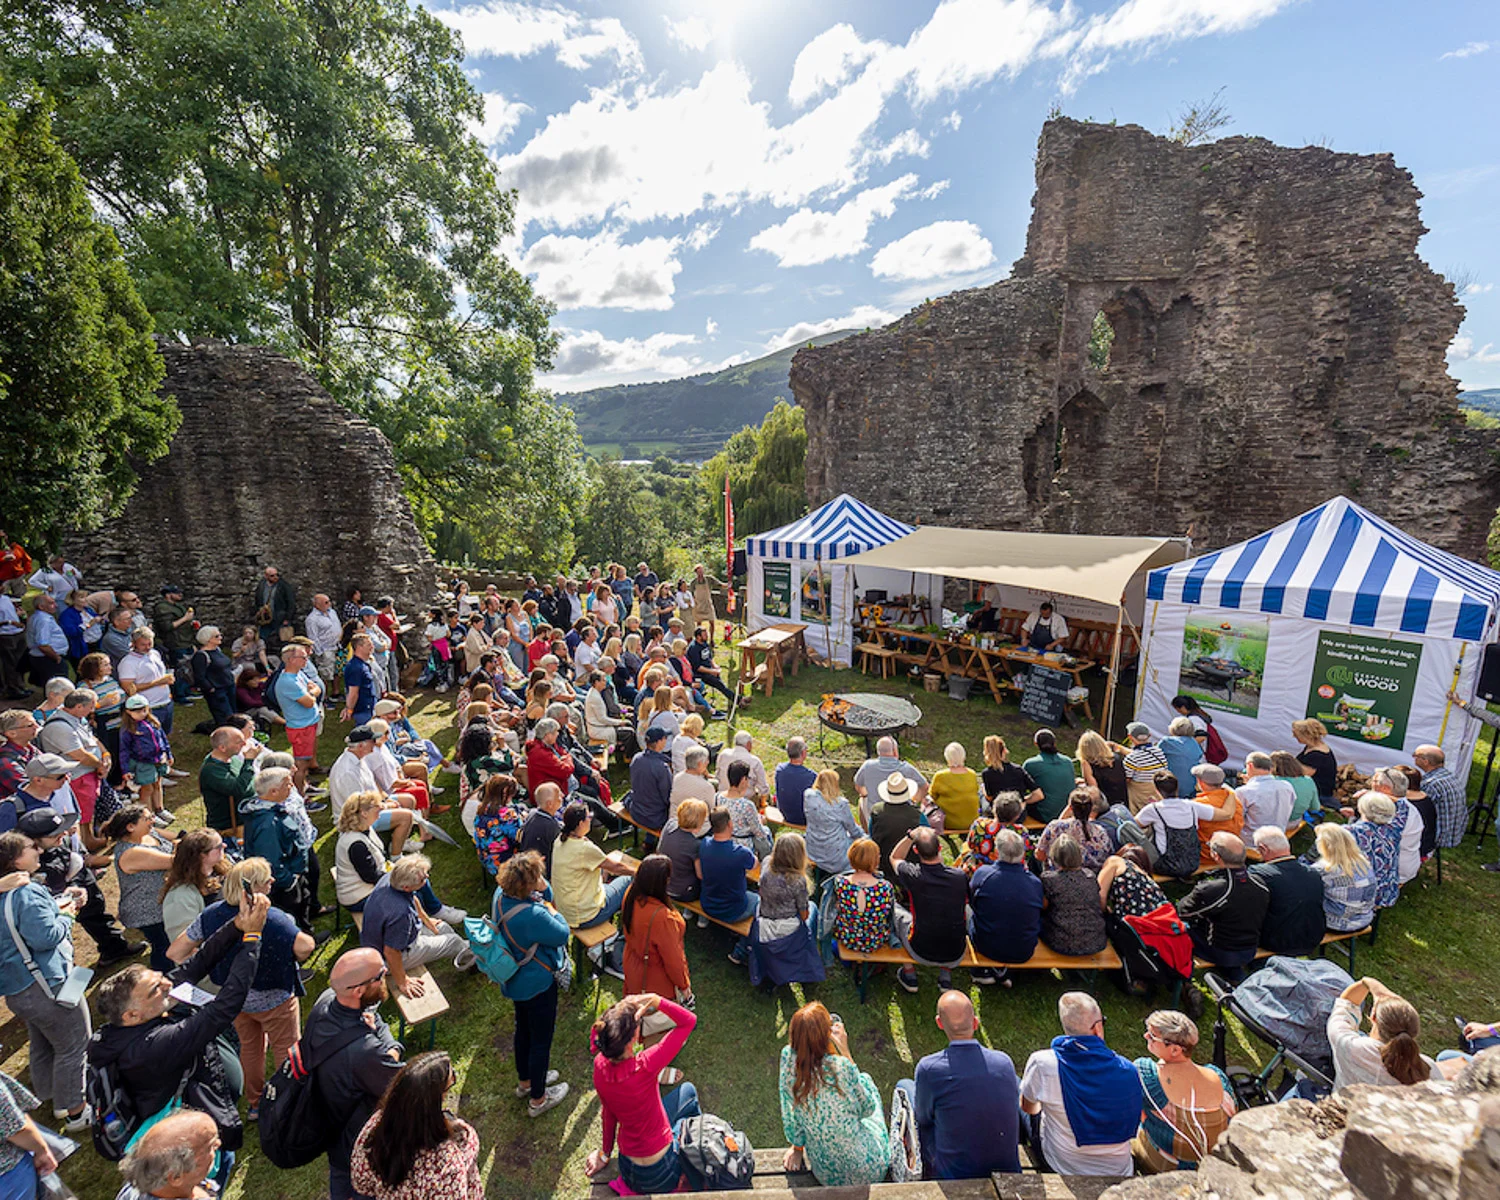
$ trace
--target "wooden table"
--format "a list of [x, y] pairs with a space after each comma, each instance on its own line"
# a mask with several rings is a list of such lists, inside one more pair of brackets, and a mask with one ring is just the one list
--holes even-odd
[[[1021, 666], [1041, 665], [1072, 675], [1075, 686], [1083, 687], [1082, 673], [1097, 664], [1091, 660], [1077, 660], [1070, 666], [1017, 647], [983, 648], [971, 639], [967, 642], [952, 641], [946, 636], [884, 624], [856, 626], [856, 633], [861, 639], [894, 649], [898, 661], [915, 664], [925, 672], [957, 675], [986, 683], [997, 704], [1001, 703], [1007, 693], [1018, 693], [1023, 689], [1013, 678]], [[1080, 702], [1086, 717], [1092, 721], [1091, 706], [1087, 698]], [[919, 651], [909, 650], [902, 644], [915, 642], [923, 648]]]
[[801, 663], [807, 652], [805, 638], [806, 624], [785, 622], [763, 628], [739, 643], [740, 658], [739, 685], [752, 690], [757, 683], [761, 684], [766, 697], [772, 696], [775, 679], [785, 677], [784, 660], [790, 657], [793, 677], [799, 672]]

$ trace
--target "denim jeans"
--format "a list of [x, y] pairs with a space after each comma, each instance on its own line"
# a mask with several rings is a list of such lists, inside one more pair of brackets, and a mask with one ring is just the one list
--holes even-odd
[[[174, 704], [170, 700], [166, 703], [152, 708], [151, 712], [160, 725], [163, 733], [169, 737], [172, 733]], [[164, 763], [161, 770], [163, 776], [166, 772], [166, 766]]]
[[638, 1166], [623, 1155], [618, 1156], [619, 1177], [633, 1191], [644, 1194], [673, 1191], [682, 1172], [682, 1166], [678, 1145], [682, 1125], [687, 1119], [702, 1114], [694, 1084], [685, 1082], [664, 1095], [661, 1099], [667, 1122], [673, 1131], [673, 1142], [659, 1161], [645, 1166]]
[[624, 896], [630, 885], [631, 876], [618, 876], [604, 885], [605, 898], [602, 907], [594, 917], [580, 924], [577, 928], [591, 928], [607, 923], [619, 911], [623, 903]]

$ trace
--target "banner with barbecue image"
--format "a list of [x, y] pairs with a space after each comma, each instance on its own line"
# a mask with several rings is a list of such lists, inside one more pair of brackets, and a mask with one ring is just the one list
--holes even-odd
[[1306, 714], [1323, 722], [1331, 736], [1371, 743], [1399, 751], [1403, 746], [1423, 648], [1419, 643], [1326, 630], [1320, 630]]
[[1225, 617], [1221, 615], [1196, 614], [1188, 617], [1185, 623], [1178, 687], [1179, 691], [1194, 698], [1206, 709], [1254, 717], [1258, 716], [1265, 668], [1270, 618]]

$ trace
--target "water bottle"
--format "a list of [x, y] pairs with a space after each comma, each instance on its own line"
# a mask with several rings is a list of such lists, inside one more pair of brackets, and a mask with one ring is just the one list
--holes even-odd
[[58, 1172], [39, 1177], [40, 1193], [50, 1200], [78, 1200], [76, 1192], [64, 1181]]
[[102, 1124], [108, 1141], [112, 1144], [120, 1144], [125, 1132], [125, 1124], [123, 1120], [115, 1110], [111, 1109], [103, 1113]]

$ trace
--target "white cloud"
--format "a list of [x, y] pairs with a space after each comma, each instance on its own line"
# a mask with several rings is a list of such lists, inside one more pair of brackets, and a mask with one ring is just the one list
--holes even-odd
[[1440, 60], [1452, 58], [1463, 59], [1483, 54], [1492, 48], [1493, 43], [1485, 41], [1471, 41], [1456, 50], [1447, 52], [1440, 56]]
[[1463, 295], [1467, 296], [1487, 293], [1493, 290], [1495, 285], [1491, 283], [1479, 284], [1481, 283], [1469, 283], [1463, 290]]
[[713, 337], [716, 333], [719, 327], [717, 321], [710, 317], [706, 321], [705, 332], [707, 337]]
[[691, 334], [656, 333], [645, 339], [626, 338], [613, 340], [594, 330], [577, 330], [562, 328], [553, 370], [541, 379], [543, 386], [574, 391], [607, 385], [677, 377], [701, 372], [704, 364], [695, 356], [682, 354], [679, 348], [696, 344], [699, 338]]
[[1075, 11], [1067, 2], [1058, 11], [1039, 0], [944, 0], [927, 24], [916, 31], [904, 48], [910, 88], [917, 102], [929, 102], [945, 94], [954, 94], [1002, 76], [1013, 78], [1036, 58], [1056, 55], [1063, 47], [1056, 39], [1067, 33]]
[[916, 230], [881, 248], [872, 258], [870, 266], [876, 276], [900, 280], [929, 279], [977, 270], [994, 262], [993, 247], [973, 222], [947, 220], [936, 222]]
[[467, 56], [485, 56], [525, 58], [551, 49], [560, 64], [581, 71], [600, 59], [613, 58], [621, 70], [637, 73], [644, 69], [639, 44], [616, 18], [586, 18], [568, 9], [553, 5], [535, 6], [507, 0], [486, 0], [457, 9], [435, 10], [432, 14], [461, 34]]
[[708, 22], [697, 16], [691, 16], [679, 21], [663, 16], [669, 38], [685, 49], [695, 51], [702, 51], [711, 43], [713, 34]]
[[1066, 35], [1058, 44], [1068, 46], [1072, 59], [1063, 79], [1064, 91], [1071, 91], [1083, 77], [1105, 69], [1114, 53], [1130, 51], [1140, 53], [1181, 40], [1243, 31], [1256, 25], [1293, 4], [1297, 0], [1127, 0], [1115, 10], [1091, 17], [1081, 28]]
[[486, 148], [498, 147], [503, 144], [517, 126], [524, 115], [532, 111], [531, 106], [521, 102], [512, 102], [500, 93], [482, 93], [481, 98], [485, 109], [482, 121], [469, 123], [471, 130]]
[[1487, 343], [1478, 349], [1475, 349], [1472, 337], [1465, 335], [1455, 336], [1448, 349], [1448, 357], [1451, 361], [1484, 364], [1500, 364], [1500, 351], [1495, 350], [1494, 343]]
[[934, 182], [917, 194], [924, 200], [930, 200], [935, 198], [950, 187], [951, 180], [943, 179]]
[[926, 158], [930, 152], [930, 143], [914, 129], [908, 129], [897, 135], [888, 142], [869, 151], [865, 161], [887, 165], [897, 157], [906, 155]]
[[940, 124], [951, 130], [956, 131], [959, 129], [962, 123], [962, 116], [958, 111], [954, 110], [941, 120]]
[[788, 96], [793, 103], [800, 106], [826, 91], [835, 89], [844, 84], [854, 70], [890, 48], [880, 42], [865, 42], [848, 23], [839, 23], [813, 38], [799, 53], [794, 63]]
[[629, 244], [621, 241], [619, 230], [607, 230], [591, 237], [548, 235], [537, 240], [526, 251], [519, 264], [521, 271], [534, 277], [538, 291], [564, 309], [589, 308], [617, 308], [637, 311], [670, 309], [674, 302], [675, 276], [682, 270], [678, 257], [682, 238], [648, 237]]
[[804, 321], [793, 325], [768, 340], [763, 353], [769, 353], [835, 331], [847, 329], [859, 330], [884, 326], [894, 320], [899, 314], [886, 311], [871, 305], [863, 305], [842, 316], [828, 318], [820, 321]]
[[829, 212], [801, 208], [781, 223], [761, 230], [748, 243], [752, 249], [764, 250], [776, 256], [780, 267], [808, 266], [858, 254], [868, 246], [868, 232], [874, 220], [891, 217], [898, 201], [912, 193], [918, 181], [917, 175], [907, 174], [886, 185], [862, 191], [835, 211]]

